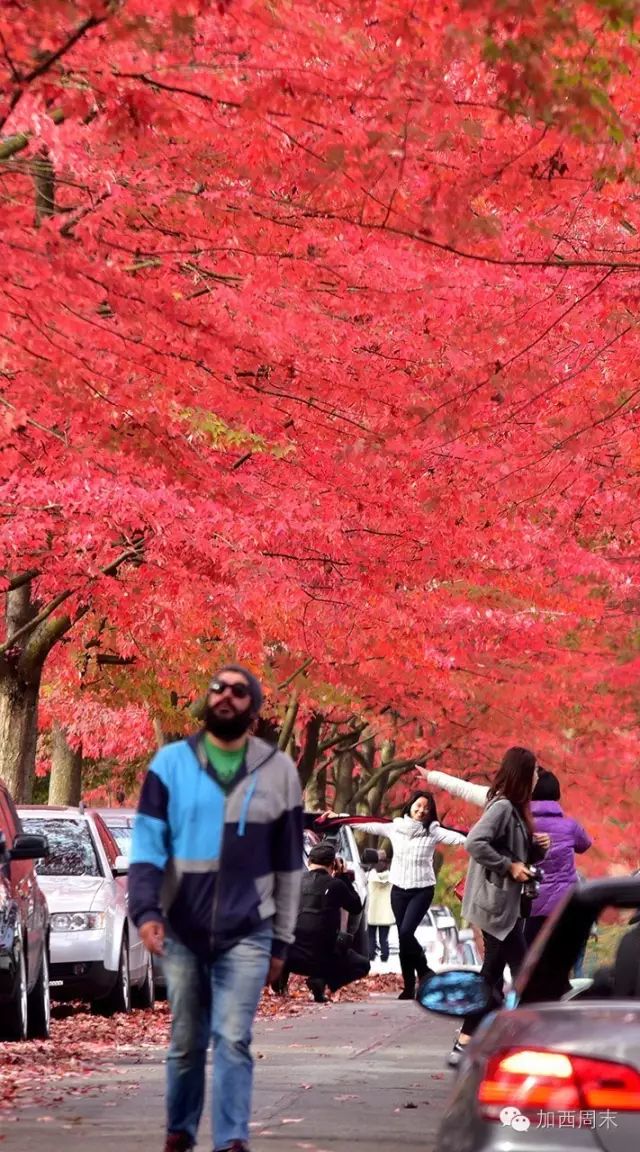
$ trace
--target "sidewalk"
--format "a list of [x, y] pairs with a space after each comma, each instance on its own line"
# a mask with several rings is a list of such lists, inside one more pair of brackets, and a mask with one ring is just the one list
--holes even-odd
[[[314, 1007], [297, 1018], [258, 1022], [255, 1039], [256, 1077], [252, 1146], [255, 1152], [295, 1152], [345, 1152], [349, 1149], [368, 1149], [383, 1140], [407, 1152], [430, 1152], [451, 1079], [444, 1062], [456, 1025], [424, 1013], [413, 1003], [400, 1002], [385, 995], [373, 996], [365, 1002]], [[62, 1085], [57, 1100], [43, 1110], [33, 1106], [18, 1112], [17, 1118], [5, 1124], [0, 1113], [3, 1152], [96, 1152], [106, 1148], [121, 1152], [161, 1152], [163, 1145], [164, 1050], [154, 1048], [113, 1055], [116, 1070], [81, 1084], [71, 1079]], [[199, 1149], [211, 1149], [208, 1116], [200, 1134]]]

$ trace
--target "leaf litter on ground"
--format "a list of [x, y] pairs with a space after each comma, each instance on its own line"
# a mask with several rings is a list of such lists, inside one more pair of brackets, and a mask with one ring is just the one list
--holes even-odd
[[[131, 1073], [131, 1065], [151, 1057], [152, 1049], [166, 1049], [169, 1037], [170, 1016], [167, 1002], [157, 1002], [153, 1010], [137, 1011], [108, 1018], [92, 1014], [84, 1004], [54, 1005], [52, 1013], [51, 1038], [47, 1041], [36, 1040], [6, 1044], [0, 1049], [0, 1110], [6, 1122], [17, 1110], [37, 1103], [43, 1110], [73, 1095], [84, 1095], [105, 1089], [116, 1077]], [[396, 994], [400, 986], [399, 977], [392, 975], [374, 975], [331, 995], [328, 1005], [316, 1005], [302, 977], [291, 977], [286, 996], [280, 996], [267, 989], [262, 996], [258, 1011], [258, 1019], [274, 1022], [289, 1018], [294, 1019], [316, 1009], [326, 1010], [333, 1004], [362, 1002], [373, 994]], [[121, 1092], [125, 1086], [121, 1082], [118, 1087]]]

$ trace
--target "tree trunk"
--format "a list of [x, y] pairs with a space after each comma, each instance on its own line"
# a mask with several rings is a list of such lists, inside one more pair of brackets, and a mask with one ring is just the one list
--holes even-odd
[[[360, 737], [359, 747], [355, 754], [361, 769], [360, 781], [363, 782], [373, 774], [375, 770], [376, 747], [375, 738], [370, 728], [365, 730]], [[365, 796], [354, 806], [357, 815], [370, 815], [374, 810], [369, 807]]]
[[312, 812], [321, 812], [327, 809], [326, 793], [327, 775], [326, 768], [322, 767], [309, 779], [305, 791], [305, 809]]
[[160, 717], [155, 716], [153, 720], [153, 727], [158, 749], [162, 747], [167, 742]]
[[305, 726], [303, 741], [303, 749], [298, 768], [302, 790], [307, 788], [313, 776], [318, 756], [319, 739], [323, 721], [321, 714], [313, 714]]
[[0, 776], [17, 804], [30, 802], [32, 797], [33, 773], [35, 762], [37, 735], [37, 715], [41, 668], [37, 672], [35, 678], [23, 679], [18, 671], [5, 661], [0, 661]]
[[278, 741], [278, 746], [281, 751], [288, 751], [292, 740], [294, 736], [295, 726], [299, 708], [297, 692], [294, 692], [289, 703], [282, 726], [280, 730]]
[[[382, 806], [384, 795], [388, 787], [389, 782], [388, 778], [382, 777], [374, 786], [368, 794], [369, 808], [372, 814], [380, 813]], [[394, 740], [387, 740], [383, 742], [381, 749], [380, 764], [381, 768], [386, 764], [392, 762], [395, 756], [396, 748]]]
[[35, 227], [40, 228], [42, 220], [55, 214], [55, 171], [47, 148], [43, 146], [33, 161], [32, 165], [35, 193]]
[[6, 595], [6, 640], [0, 651], [0, 775], [17, 803], [29, 803], [32, 797], [37, 737], [38, 699], [43, 667], [51, 648], [71, 629], [72, 621], [68, 615], [55, 616], [41, 610], [38, 622], [40, 605], [32, 599], [32, 573], [25, 573], [12, 579]]
[[351, 751], [346, 751], [338, 754], [334, 767], [335, 790], [334, 807], [335, 812], [346, 812], [349, 807], [354, 790], [354, 770], [355, 764], [353, 755]]
[[48, 801], [49, 805], [77, 806], [80, 802], [82, 783], [82, 749], [74, 749], [69, 745], [66, 732], [63, 728], [56, 724], [52, 733], [52, 764], [50, 780]]

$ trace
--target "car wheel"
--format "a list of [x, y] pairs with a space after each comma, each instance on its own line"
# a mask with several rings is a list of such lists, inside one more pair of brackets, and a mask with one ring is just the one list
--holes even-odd
[[40, 972], [36, 984], [28, 998], [28, 1038], [46, 1039], [50, 1037], [51, 1012], [50, 1005], [49, 964], [47, 943], [44, 947]]
[[153, 965], [151, 953], [147, 956], [147, 965], [144, 982], [141, 986], [132, 990], [132, 998], [134, 1006], [141, 1009], [148, 1009], [153, 1008], [155, 1000], [155, 986]]
[[18, 978], [12, 1000], [2, 1005], [0, 1016], [0, 1039], [14, 1041], [24, 1041], [27, 1037], [28, 1005], [28, 990], [26, 960], [22, 942], [18, 939], [17, 944], [18, 953], [16, 958], [18, 973]]
[[131, 992], [129, 968], [129, 959], [126, 935], [122, 940], [117, 977], [114, 987], [107, 997], [93, 1003], [93, 1010], [102, 1015], [110, 1016], [117, 1013], [129, 1013], [131, 1009]]

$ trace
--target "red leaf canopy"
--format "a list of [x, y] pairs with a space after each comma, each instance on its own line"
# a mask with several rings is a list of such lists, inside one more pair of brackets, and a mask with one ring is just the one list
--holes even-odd
[[[63, 595], [66, 612], [91, 607], [71, 636], [79, 651], [95, 620], [107, 620], [121, 654], [138, 660], [139, 686], [192, 691], [222, 645], [261, 666], [277, 650], [293, 662], [313, 660], [305, 703], [377, 710], [386, 705], [435, 725], [472, 719], [469, 756], [488, 757], [517, 737], [589, 782], [589, 804], [615, 802], [622, 819], [621, 784], [636, 781], [638, 387], [634, 380], [638, 273], [635, 127], [638, 105], [635, 5], [513, 3], [303, 3], [282, 7], [251, 0], [225, 5], [138, 0], [118, 4], [50, 2], [2, 8], [0, 188], [3, 218], [0, 313], [3, 441], [0, 456], [0, 548], [6, 577], [33, 569], [41, 604]], [[143, 549], [142, 562], [101, 574], [132, 541]], [[50, 662], [51, 672], [71, 681], [75, 655], [67, 649]]]

